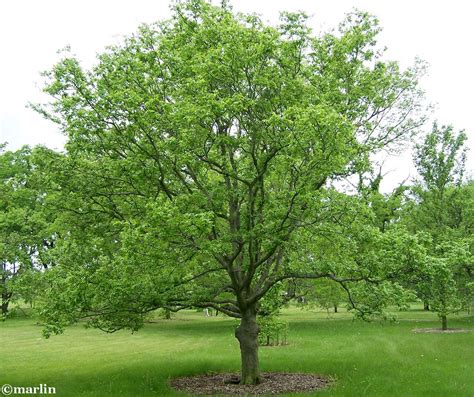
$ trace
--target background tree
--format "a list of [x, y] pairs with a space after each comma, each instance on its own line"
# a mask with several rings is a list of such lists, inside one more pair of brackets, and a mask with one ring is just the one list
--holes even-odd
[[408, 189], [404, 181], [396, 188], [392, 191], [388, 193], [382, 193], [380, 190], [381, 183], [384, 177], [382, 173], [383, 164], [378, 166], [378, 172], [373, 169], [358, 175], [357, 191], [362, 200], [371, 208], [374, 214], [374, 224], [381, 232], [385, 232], [390, 226], [398, 222], [402, 214], [403, 207], [406, 200], [406, 193]]
[[316, 304], [327, 311], [329, 316], [329, 310], [333, 309], [336, 314], [341, 303], [346, 300], [346, 295], [343, 289], [338, 283], [328, 279], [319, 279], [321, 280], [312, 281], [304, 286], [302, 298], [304, 298], [303, 305], [312, 305]]
[[48, 303], [43, 312], [50, 332], [60, 332], [62, 327], [85, 316], [92, 325], [110, 332], [124, 327], [138, 329], [146, 312], [162, 307], [176, 310], [188, 307], [211, 307], [241, 320], [235, 334], [241, 346], [241, 384], [259, 383], [257, 314], [260, 300], [279, 283], [290, 279], [327, 277], [344, 284], [366, 279], [367, 289], [379, 268], [374, 261], [360, 262], [349, 256], [342, 258], [333, 255], [339, 244], [351, 245], [348, 253], [357, 252], [357, 241], [364, 242], [368, 258], [371, 245], [365, 239], [376, 239], [376, 231], [363, 227], [354, 199], [331, 188], [331, 182], [368, 168], [370, 155], [382, 148], [388, 148], [414, 134], [422, 121], [419, 116], [421, 93], [417, 87], [418, 67], [401, 72], [396, 62], [383, 62], [376, 47], [377, 21], [363, 12], [349, 15], [337, 33], [312, 37], [302, 14], [284, 14], [278, 27], [267, 26], [255, 15], [234, 14], [228, 6], [215, 7], [204, 1], [189, 1], [176, 4], [171, 21], [141, 27], [139, 32], [100, 55], [96, 67], [86, 72], [74, 57], [67, 56], [45, 75], [50, 79], [44, 90], [52, 96], [51, 105], [35, 108], [60, 125], [68, 138], [67, 155], [57, 163], [58, 199], [65, 210], [61, 223], [67, 231], [57, 244], [58, 264], [48, 274], [50, 285]]
[[39, 183], [39, 159], [48, 149], [38, 148], [34, 150], [26, 146], [18, 150], [0, 153], [0, 243], [1, 283], [2, 315], [4, 316], [8, 313], [9, 305], [12, 301], [21, 299], [30, 303], [38, 293], [39, 281], [38, 271], [47, 266], [49, 262], [46, 251], [52, 244], [52, 237], [47, 233], [53, 214], [47, 212], [44, 206], [45, 194]]
[[459, 191], [455, 188], [461, 186], [463, 179], [466, 155], [467, 150], [465, 146], [466, 136], [463, 132], [455, 132], [452, 126], [439, 126], [434, 122], [432, 130], [426, 137], [422, 144], [417, 145], [414, 157], [415, 165], [420, 176], [419, 180], [413, 189], [416, 201], [422, 204], [415, 209], [416, 221], [420, 228], [432, 231], [432, 235], [436, 241], [441, 241], [447, 229], [457, 229], [459, 221], [458, 217], [454, 216], [450, 204]]
[[463, 185], [463, 178], [466, 149], [464, 145], [467, 136], [462, 132], [455, 132], [452, 126], [439, 126], [435, 123], [432, 130], [426, 137], [423, 143], [417, 146], [414, 161], [421, 178], [412, 190], [413, 200], [406, 216], [405, 221], [413, 231], [426, 233], [431, 237], [425, 240], [429, 256], [428, 260], [423, 270], [415, 276], [419, 297], [437, 311], [441, 319], [443, 329], [447, 329], [447, 315], [461, 310], [471, 298], [469, 284], [472, 280], [473, 254], [472, 226], [474, 221], [472, 209], [472, 201], [470, 184]]

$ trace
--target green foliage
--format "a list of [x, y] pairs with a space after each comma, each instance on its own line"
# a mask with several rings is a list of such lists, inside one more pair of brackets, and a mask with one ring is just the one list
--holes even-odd
[[275, 315], [277, 316], [280, 309], [293, 297], [291, 293], [291, 288], [288, 284], [284, 283], [278, 283], [269, 290], [265, 295], [259, 302], [258, 311], [258, 315], [261, 317], [266, 317]]
[[440, 317], [446, 316], [450, 314], [459, 312], [463, 307], [462, 302], [459, 296], [459, 291], [457, 287], [452, 268], [443, 258], [429, 258], [429, 263], [427, 263], [426, 274], [428, 275], [428, 279], [430, 291], [430, 308], [438, 313]]
[[347, 301], [347, 297], [346, 292], [341, 285], [334, 281], [329, 279], [321, 279], [317, 280], [310, 280], [309, 282], [300, 284], [300, 295], [299, 299], [302, 306], [308, 309], [313, 309], [316, 305], [328, 311], [332, 309], [337, 312], [337, 309], [342, 303]]
[[446, 316], [470, 305], [473, 296], [469, 286], [473, 279], [474, 246], [472, 237], [474, 214], [472, 181], [464, 183], [463, 178], [466, 149], [464, 145], [467, 136], [462, 132], [455, 132], [452, 126], [439, 126], [435, 123], [432, 130], [426, 137], [423, 144], [417, 146], [414, 160], [422, 180], [412, 189], [413, 200], [407, 207], [407, 213], [403, 221], [413, 232], [424, 233], [427, 237], [424, 242], [428, 255], [425, 263], [414, 276], [413, 280], [418, 296], [443, 318], [443, 327], [446, 327]]
[[415, 164], [422, 179], [422, 184], [426, 190], [442, 196], [446, 188], [452, 185], [460, 185], [463, 176], [467, 150], [464, 146], [467, 137], [464, 132], [455, 132], [452, 126], [440, 126], [435, 122], [430, 133], [426, 137], [423, 143], [416, 146], [415, 160]]
[[168, 309], [160, 309], [158, 312], [158, 316], [161, 318], [168, 320], [170, 320], [171, 319], [173, 315], [171, 311]]
[[390, 226], [397, 222], [402, 214], [403, 207], [406, 200], [406, 193], [409, 188], [402, 183], [390, 193], [380, 193], [380, 185], [383, 179], [382, 170], [381, 165], [377, 174], [373, 170], [359, 175], [359, 181], [357, 187], [358, 192], [362, 200], [366, 202], [370, 207], [373, 212], [373, 224], [380, 229], [381, 232], [385, 232]]
[[336, 311], [341, 302], [345, 296], [344, 291], [341, 286], [334, 282], [330, 280], [320, 280], [316, 282], [316, 297], [318, 305], [327, 310], [332, 308]]
[[259, 333], [258, 338], [259, 345], [264, 346], [271, 346], [286, 345], [288, 342], [288, 328], [289, 326], [287, 321], [281, 319], [276, 315], [271, 315], [269, 316], [260, 316], [258, 319], [258, 324], [260, 329]]
[[0, 291], [2, 302], [2, 315], [6, 315], [10, 303], [20, 299], [31, 303], [39, 295], [44, 287], [41, 281], [41, 270], [51, 264], [47, 251], [54, 245], [55, 238], [50, 227], [56, 215], [44, 206], [48, 199], [45, 188], [41, 182], [43, 173], [42, 162], [44, 158], [51, 151], [40, 147], [33, 149], [25, 146], [17, 151], [0, 151]]
[[170, 20], [141, 27], [137, 33], [99, 55], [97, 64], [88, 71], [69, 53], [44, 76], [51, 103], [32, 107], [59, 125], [68, 138], [67, 151], [50, 169], [57, 185], [52, 194], [56, 206], [61, 208], [61, 238], [53, 251], [59, 265], [48, 272], [47, 304], [43, 311], [48, 331], [60, 332], [64, 326], [85, 317], [90, 325], [112, 332], [123, 327], [134, 330], [141, 326], [143, 315], [158, 308], [211, 307], [231, 316], [256, 315], [259, 309], [273, 311], [280, 303], [281, 294], [270, 297], [284, 282], [302, 278], [328, 278], [343, 283], [347, 290], [363, 279], [374, 288], [392, 271], [383, 267], [396, 263], [379, 256], [380, 231], [369, 222], [373, 211], [355, 198], [339, 192], [331, 186], [340, 179], [369, 170], [371, 156], [381, 150], [392, 150], [411, 137], [422, 123], [421, 92], [416, 82], [424, 67], [420, 63], [403, 72], [395, 62], [385, 62], [375, 40], [380, 29], [376, 19], [365, 13], [349, 14], [336, 33], [313, 36], [303, 14], [284, 13], [279, 26], [267, 26], [258, 16], [233, 13], [229, 6], [216, 7], [205, 1], [177, 2]]

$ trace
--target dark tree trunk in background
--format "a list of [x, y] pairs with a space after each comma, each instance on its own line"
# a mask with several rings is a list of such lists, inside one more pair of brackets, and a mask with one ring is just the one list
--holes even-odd
[[11, 294], [6, 292], [3, 292], [1, 295], [2, 299], [1, 308], [1, 313], [2, 315], [6, 315], [8, 312], [9, 301], [11, 296]]
[[6, 264], [2, 262], [2, 275], [0, 279], [1, 302], [1, 314], [5, 316], [8, 312], [8, 308], [10, 299], [12, 294], [8, 292], [7, 287], [7, 278], [5, 274], [6, 274]]
[[337, 313], [338, 311], [338, 306], [336, 305], [334, 305], [334, 312]]
[[241, 377], [240, 384], [253, 385], [260, 383], [260, 375], [258, 355], [258, 338], [259, 328], [257, 324], [256, 308], [250, 308], [242, 312], [241, 322], [239, 326], [235, 331], [235, 335], [240, 344], [241, 358]]
[[429, 303], [425, 302], [424, 303], [424, 309], [425, 311], [429, 311], [430, 310], [429, 305]]
[[7, 315], [8, 311], [8, 304], [9, 306], [8, 302], [3, 302], [2, 300], [1, 308], [1, 312], [2, 316]]
[[442, 315], [441, 317], [442, 323], [442, 330], [446, 330], [448, 329], [447, 324], [447, 317], [446, 315]]

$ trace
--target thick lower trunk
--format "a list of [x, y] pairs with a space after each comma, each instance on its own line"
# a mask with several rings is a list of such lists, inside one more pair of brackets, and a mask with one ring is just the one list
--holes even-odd
[[1, 312], [2, 315], [6, 315], [8, 313], [8, 309], [9, 303], [10, 294], [2, 294]]
[[338, 311], [338, 306], [336, 305], [334, 305], [334, 312], [337, 313]]
[[260, 375], [258, 355], [258, 338], [259, 328], [257, 324], [256, 313], [257, 312], [253, 309], [243, 312], [240, 325], [236, 330], [235, 335], [240, 344], [241, 358], [241, 376], [240, 383], [246, 385], [254, 385], [260, 383]]
[[430, 310], [429, 305], [429, 303], [425, 302], [424, 303], [424, 309], [425, 311], [429, 311]]
[[8, 291], [6, 284], [7, 283], [6, 272], [6, 263], [2, 261], [1, 270], [0, 268], [2, 277], [0, 278], [0, 282], [1, 304], [1, 312], [2, 316], [5, 316], [8, 312], [8, 308], [10, 299], [12, 294]]
[[447, 317], [446, 315], [442, 315], [441, 317], [442, 323], [442, 330], [446, 330], [448, 329], [447, 324]]

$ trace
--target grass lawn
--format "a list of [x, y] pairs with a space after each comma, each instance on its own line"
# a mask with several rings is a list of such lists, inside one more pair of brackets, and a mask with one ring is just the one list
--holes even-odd
[[[41, 383], [56, 387], [57, 396], [133, 397], [183, 395], [170, 389], [167, 384], [169, 378], [208, 372], [239, 371], [239, 345], [233, 335], [235, 320], [222, 317], [205, 318], [203, 313], [188, 311], [177, 314], [173, 320], [155, 320], [133, 335], [126, 331], [108, 334], [79, 325], [68, 328], [64, 335], [54, 336], [47, 340], [41, 337], [41, 329], [32, 318], [12, 318], [0, 323], [0, 386], [5, 383], [17, 386], [35, 386]], [[319, 396], [404, 396], [441, 396], [445, 397], [474, 396], [474, 332], [445, 334], [415, 334], [411, 330], [415, 328], [440, 326], [435, 314], [417, 309], [398, 314], [398, 323], [352, 321], [352, 316], [345, 312], [333, 314], [328, 319], [326, 312], [302, 311], [296, 308], [285, 309], [282, 316], [290, 322], [289, 345], [281, 347], [261, 347], [260, 360], [263, 371], [313, 372], [334, 377], [337, 383], [326, 391], [314, 393]], [[451, 316], [448, 326], [474, 330], [474, 316]]]

